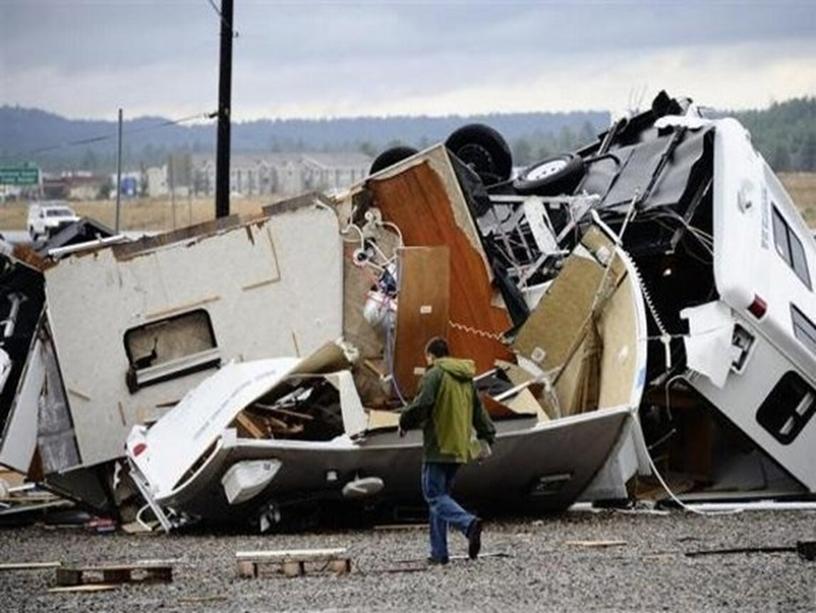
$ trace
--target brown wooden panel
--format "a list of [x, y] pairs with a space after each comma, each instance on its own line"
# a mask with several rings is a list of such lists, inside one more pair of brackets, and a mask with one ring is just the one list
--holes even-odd
[[400, 274], [394, 356], [394, 374], [400, 390], [404, 396], [414, 396], [420, 376], [425, 369], [424, 348], [428, 341], [435, 336], [446, 336], [449, 318], [450, 280], [450, 252], [447, 246], [435, 247], [408, 247], [399, 250]]
[[369, 187], [374, 195], [374, 201], [386, 220], [395, 223], [400, 229], [406, 246], [449, 246], [451, 253], [450, 319], [460, 326], [449, 326], [447, 335], [453, 355], [474, 359], [480, 372], [492, 368], [496, 359], [512, 359], [511, 352], [494, 336], [502, 333], [512, 326], [506, 309], [493, 303], [494, 295], [486, 262], [480, 245], [457, 224], [457, 219], [466, 220], [470, 219], [464, 200], [459, 196], [450, 197], [439, 175], [425, 162], [407, 169], [393, 177], [370, 181]]

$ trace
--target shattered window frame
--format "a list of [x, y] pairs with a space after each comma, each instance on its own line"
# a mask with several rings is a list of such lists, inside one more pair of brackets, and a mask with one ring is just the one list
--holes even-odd
[[[221, 360], [217, 341], [209, 312], [205, 309], [201, 308], [149, 322], [126, 330], [123, 336], [123, 342], [129, 365], [126, 375], [126, 381], [129, 389], [133, 394], [140, 388], [183, 376], [220, 365]], [[179, 355], [174, 355], [156, 363], [138, 364], [151, 354], [134, 356], [133, 340], [135, 335], [141, 335], [151, 330], [157, 330], [157, 335], [163, 326], [176, 324], [186, 319], [193, 320], [200, 317], [206, 325], [201, 328], [206, 332], [202, 339], [207, 346], [200, 349]], [[158, 336], [156, 336], [154, 352], [158, 343]], [[159, 357], [155, 354], [154, 359]]]
[[771, 207], [773, 211], [773, 230], [775, 249], [778, 254], [789, 266], [808, 289], [812, 291], [812, 287], [807, 259], [803, 244], [788, 223], [775, 204]]

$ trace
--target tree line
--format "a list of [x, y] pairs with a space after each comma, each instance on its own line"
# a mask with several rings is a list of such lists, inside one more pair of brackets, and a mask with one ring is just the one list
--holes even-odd
[[754, 145], [762, 154], [775, 171], [795, 171], [816, 172], [816, 97], [803, 97], [769, 105], [769, 109], [737, 112], [732, 114], [751, 132]]
[[[357, 118], [262, 120], [236, 123], [233, 127], [233, 148], [234, 152], [338, 152], [359, 151], [373, 157], [385, 149], [397, 145], [408, 145], [421, 149], [445, 139], [450, 132], [466, 123], [478, 122], [490, 125], [504, 135], [513, 152], [515, 165], [523, 166], [562, 152], [572, 151], [595, 140], [610, 124], [610, 113], [598, 111], [577, 111], [568, 113], [516, 113], [473, 116], [419, 117], [361, 117]], [[102, 134], [115, 134], [115, 122], [70, 120], [41, 110], [0, 106], [0, 157], [3, 163], [14, 161], [33, 161], [49, 171], [68, 170], [86, 170], [94, 172], [112, 172], [115, 167], [115, 140], [52, 148], [48, 144], [77, 141]], [[767, 109], [732, 112], [713, 111], [712, 116], [734, 116], [750, 131], [755, 146], [776, 171], [816, 171], [816, 97], [804, 97], [771, 104]], [[124, 139], [124, 159], [129, 170], [164, 164], [172, 153], [214, 154], [215, 142], [214, 125], [173, 125], [166, 129], [144, 130], [164, 119], [158, 118], [141, 118], [125, 124], [137, 133]]]

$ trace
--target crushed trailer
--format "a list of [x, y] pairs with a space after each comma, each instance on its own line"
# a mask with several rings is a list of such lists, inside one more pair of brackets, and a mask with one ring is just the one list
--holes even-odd
[[619, 119], [593, 143], [513, 173], [508, 148], [496, 131], [469, 125], [446, 142], [420, 152], [401, 149], [362, 182], [331, 198], [314, 194], [268, 207], [259, 218], [222, 220], [136, 241], [80, 245], [41, 256], [4, 251], [6, 310], [26, 314], [16, 346], [0, 364], [6, 378], [0, 462], [96, 508], [130, 513], [146, 503], [167, 530], [194, 520], [253, 522], [264, 528], [307, 504], [391, 506], [418, 502], [421, 441], [397, 435], [398, 410], [412, 397], [425, 367], [422, 348], [431, 336], [446, 336], [454, 353], [476, 361], [478, 390], [499, 431], [494, 455], [480, 466], [463, 469], [457, 494], [484, 511], [556, 512], [578, 501], [623, 503], [655, 492], [650, 476], [663, 475], [684, 499], [804, 498], [816, 494], [816, 300], [812, 288], [816, 243], [795, 207], [739, 122], [705, 118], [690, 101], [659, 94], [648, 111]]

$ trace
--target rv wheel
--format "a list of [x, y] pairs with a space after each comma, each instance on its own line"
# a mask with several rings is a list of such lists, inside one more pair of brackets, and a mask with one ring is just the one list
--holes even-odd
[[487, 125], [479, 124], [469, 124], [454, 131], [445, 142], [446, 147], [463, 162], [478, 174], [486, 186], [490, 186], [510, 178], [512, 170], [512, 155], [508, 144], [500, 133]]
[[373, 174], [383, 169], [393, 165], [417, 153], [417, 149], [406, 146], [397, 146], [388, 149], [380, 153], [375, 159], [370, 167], [369, 174]]
[[521, 194], [551, 195], [571, 193], [577, 185], [584, 173], [584, 163], [581, 157], [575, 154], [564, 154], [545, 159], [524, 169], [514, 181], [513, 185], [516, 191]]

